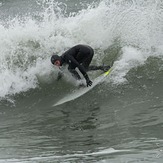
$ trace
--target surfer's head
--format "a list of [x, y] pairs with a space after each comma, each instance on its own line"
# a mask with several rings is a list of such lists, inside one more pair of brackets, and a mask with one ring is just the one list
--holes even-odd
[[51, 62], [52, 64], [57, 66], [60, 67], [61, 65], [61, 57], [57, 55], [53, 54], [51, 58]]

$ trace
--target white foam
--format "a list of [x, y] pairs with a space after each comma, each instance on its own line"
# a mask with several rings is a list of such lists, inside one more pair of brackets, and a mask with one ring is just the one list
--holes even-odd
[[126, 81], [125, 75], [127, 74], [129, 70], [133, 68], [141, 65], [145, 62], [149, 55], [148, 52], [146, 55], [139, 50], [130, 46], [127, 46], [122, 48], [122, 54], [119, 59], [120, 60], [117, 60], [114, 64], [114, 72], [111, 74], [115, 74], [112, 77], [112, 79], [116, 84], [123, 83]]
[[64, 155], [60, 156], [47, 154], [47, 156], [45, 155], [44, 157], [43, 155], [39, 157], [36, 157], [24, 159], [19, 159], [21, 160], [14, 158], [16, 159], [12, 159], [0, 160], [0, 162], [6, 162], [4, 161], [11, 162], [19, 162], [21, 161], [23, 163], [38, 161], [46, 161], [44, 162], [52, 160], [54, 161], [55, 160], [59, 160], [57, 159], [63, 160], [61, 159], [68, 161], [68, 160], [71, 161], [82, 157], [85, 158], [88, 156], [96, 156], [107, 155], [115, 153], [126, 152], [126, 151], [128, 152], [129, 150], [117, 150], [113, 148], [108, 148], [110, 149], [102, 149], [96, 152], [81, 153], [83, 152], [81, 151], [76, 152], [78, 153]]
[[[162, 51], [163, 43], [163, 34], [162, 30], [163, 26], [163, 12], [160, 1], [148, 1], [150, 2], [138, 1], [126, 2], [122, 0], [120, 1], [107, 1], [103, 0], [97, 5], [93, 7], [88, 7], [88, 9], [82, 10], [75, 15], [71, 14], [67, 17], [63, 16], [65, 11], [59, 4], [53, 0], [49, 1], [44, 1], [44, 3], [49, 3], [44, 6], [43, 12], [39, 15], [42, 20], [39, 22], [30, 16], [25, 16], [21, 18], [17, 16], [12, 20], [9, 19], [0, 24], [0, 97], [25, 91], [37, 87], [38, 80], [38, 76], [43, 76], [43, 78], [48, 79], [52, 71], [55, 72], [50, 62], [50, 57], [52, 52], [59, 52], [60, 54], [67, 49], [72, 46], [79, 43], [87, 44], [91, 45], [94, 49], [100, 49], [102, 54], [95, 53], [94, 61], [95, 59], [98, 63], [98, 54], [103, 57], [103, 50], [105, 50], [117, 40], [122, 48], [122, 54], [117, 62], [115, 62], [115, 66], [116, 72], [114, 77], [114, 81], [120, 81], [125, 79], [124, 77], [129, 70], [135, 66], [144, 62], [148, 56], [157, 54], [162, 57], [163, 55]], [[151, 53], [152, 49], [154, 49], [156, 53]]]

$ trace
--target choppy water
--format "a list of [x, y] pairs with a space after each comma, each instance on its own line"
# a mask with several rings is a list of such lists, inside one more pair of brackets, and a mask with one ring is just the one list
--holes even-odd
[[[140, 0], [128, 0], [78, 1], [69, 0], [63, 1], [57, 1], [47, 0], [41, 1], [7, 0], [9, 1], [1, 0], [0, 3], [0, 162], [78, 162], [135, 163], [139, 162], [148, 163], [163, 163], [163, 112], [163, 42], [163, 2], [160, 0], [155, 1], [153, 0], [146, 1]], [[53, 51], [60, 54], [65, 50], [78, 43], [88, 44], [95, 49], [95, 56], [92, 63], [99, 65], [103, 63], [108, 64], [114, 62], [112, 74], [101, 84], [93, 88], [90, 92], [75, 100], [53, 108], [53, 104], [71, 92], [76, 88], [76, 82], [69, 76], [65, 76], [60, 82], [56, 81], [57, 75], [57, 70], [50, 64], [50, 57]], [[100, 73], [96, 72], [89, 75], [92, 79]]]

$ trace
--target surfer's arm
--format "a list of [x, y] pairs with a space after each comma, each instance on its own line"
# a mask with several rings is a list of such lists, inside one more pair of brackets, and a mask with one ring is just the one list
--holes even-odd
[[[89, 78], [89, 77], [86, 72], [85, 68], [77, 62], [75, 58], [70, 55], [69, 54], [68, 58], [73, 64], [73, 66], [74, 64], [76, 68], [77, 66], [80, 72], [81, 72], [85, 79], [87, 84], [87, 86], [91, 86], [92, 84], [92, 82]], [[81, 76], [77, 73], [78, 72], [74, 70], [76, 69], [71, 69], [71, 66], [69, 66], [69, 71], [74, 74], [76, 75], [74, 76], [79, 76], [79, 77]]]
[[[85, 74], [86, 76], [87, 74], [84, 67], [78, 63], [78, 62], [73, 56], [69, 55], [66, 57], [68, 57], [68, 61], [69, 59], [73, 66], [74, 65], [75, 68], [76, 66], [85, 78]], [[70, 67], [71, 70], [71, 63], [69, 67]]]
[[60, 71], [58, 72], [57, 81], [61, 79], [64, 75], [62, 71]]
[[81, 78], [77, 71], [74, 69], [72, 69], [69, 65], [68, 69], [69, 71], [75, 79], [80, 80]]
[[64, 68], [63, 66], [61, 67], [59, 67], [59, 73], [58, 71], [57, 81], [61, 79], [64, 75], [64, 70], [63, 72]]

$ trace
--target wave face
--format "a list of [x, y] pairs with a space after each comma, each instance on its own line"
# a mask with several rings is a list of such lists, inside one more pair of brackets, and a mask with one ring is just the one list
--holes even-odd
[[32, 14], [33, 15], [26, 14], [22, 16], [17, 15], [14, 19], [9, 18], [1, 21], [0, 30], [0, 48], [1, 46], [0, 53], [0, 97], [4, 98], [9, 95], [27, 91], [33, 88], [38, 87], [40, 82], [44, 82], [48, 84], [49, 80], [54, 75], [52, 75], [55, 70], [51, 65], [49, 60], [53, 51], [60, 54], [73, 45], [80, 43], [89, 44], [95, 49], [96, 53], [94, 60], [95, 63], [100, 64], [105, 59], [115, 61], [115, 65], [116, 73], [114, 77], [115, 82], [125, 79], [126, 74], [132, 69], [138, 66], [145, 64], [149, 57], [155, 57], [162, 60], [163, 39], [163, 16], [162, 1], [151, 1], [147, 2], [141, 1], [122, 1], [103, 1], [99, 3], [90, 4], [88, 8], [75, 12], [67, 12], [66, 4], [60, 3], [53, 1], [44, 1], [44, 3], [40, 4], [42, 10]]

